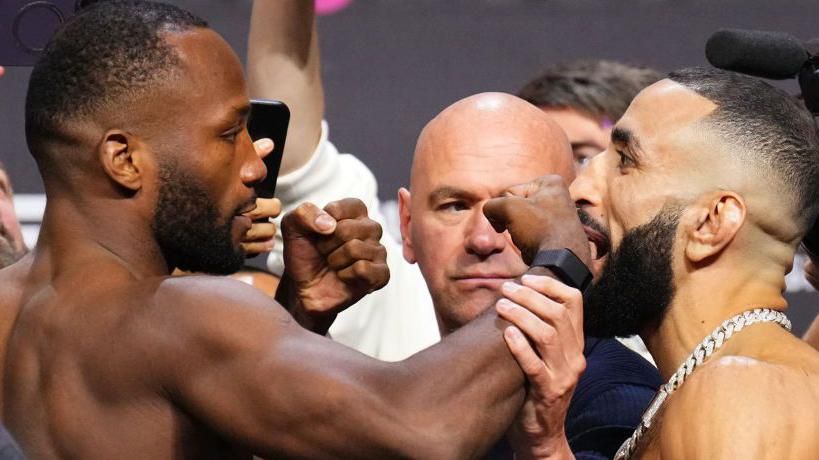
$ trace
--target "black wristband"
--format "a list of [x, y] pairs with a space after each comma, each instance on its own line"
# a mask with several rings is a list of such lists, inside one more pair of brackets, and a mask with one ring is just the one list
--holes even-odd
[[592, 280], [592, 274], [583, 262], [568, 248], [552, 250], [542, 250], [537, 253], [534, 258], [531, 266], [539, 266], [550, 269], [562, 282], [585, 293]]

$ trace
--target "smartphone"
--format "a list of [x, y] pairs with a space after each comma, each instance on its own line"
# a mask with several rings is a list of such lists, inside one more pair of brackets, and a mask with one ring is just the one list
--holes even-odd
[[83, 0], [0, 0], [0, 65], [9, 66], [30, 66], [34, 65], [45, 46], [60, 26], [77, 11], [84, 6]]
[[283, 102], [274, 100], [254, 99], [251, 102], [251, 108], [248, 123], [248, 129], [251, 139], [255, 141], [264, 138], [270, 138], [274, 143], [274, 150], [263, 159], [267, 169], [267, 174], [264, 180], [255, 186], [258, 197], [271, 199], [274, 195], [286, 139], [290, 116], [290, 112], [288, 108]]

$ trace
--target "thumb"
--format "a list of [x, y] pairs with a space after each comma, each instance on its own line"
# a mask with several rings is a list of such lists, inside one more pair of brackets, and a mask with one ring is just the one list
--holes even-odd
[[267, 138], [262, 138], [254, 141], [254, 147], [256, 151], [260, 158], [264, 158], [273, 151], [274, 147], [274, 143], [271, 139]]
[[335, 231], [337, 221], [326, 212], [311, 203], [304, 203], [284, 216], [281, 224], [283, 240], [320, 235], [327, 235], [331, 234]]

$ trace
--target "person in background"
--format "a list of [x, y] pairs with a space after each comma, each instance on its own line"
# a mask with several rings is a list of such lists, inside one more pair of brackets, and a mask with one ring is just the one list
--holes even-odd
[[[328, 125], [324, 120], [324, 96], [320, 70], [320, 57], [313, 1], [297, 0], [254, 1], [249, 36], [247, 67], [250, 97], [282, 100], [290, 107], [291, 119], [276, 192], [285, 213], [307, 200], [320, 206], [343, 197], [356, 197], [364, 202], [372, 219], [387, 227], [381, 213], [376, 180], [366, 165], [352, 155], [340, 153], [330, 141]], [[402, 260], [397, 237], [385, 233], [380, 242], [387, 248], [387, 261], [391, 275], [389, 283], [383, 289], [365, 297], [352, 307], [339, 314], [329, 332], [332, 339], [379, 359], [393, 361], [405, 358], [437, 342], [439, 335], [431, 299], [418, 269]], [[280, 233], [268, 259], [268, 267], [273, 274], [281, 276], [284, 270], [281, 237]]]
[[[427, 124], [419, 137], [413, 163], [410, 188], [398, 191], [404, 258], [419, 266], [432, 296], [442, 336], [447, 337], [493, 305], [503, 295], [505, 283], [522, 275], [528, 267], [507, 233], [498, 233], [484, 214], [484, 204], [519, 185], [549, 174], [559, 175], [563, 187], [574, 179], [575, 174], [571, 151], [565, 135], [549, 117], [530, 104], [512, 95], [500, 93], [485, 93], [469, 97], [453, 104]], [[535, 398], [531, 396], [505, 442], [495, 446], [489, 457], [493, 459], [513, 458], [513, 449], [521, 459], [544, 449], [538, 448], [556, 427], [568, 447], [579, 458], [610, 458], [633, 430], [661, 382], [659, 375], [652, 365], [614, 339], [588, 337], [577, 344], [569, 342], [560, 352], [562, 359], [550, 362], [550, 368], [557, 376]], [[528, 378], [534, 382], [544, 379], [534, 349], [524, 340], [518, 343], [521, 366], [532, 371]], [[577, 369], [563, 363], [583, 354], [586, 365], [573, 396], [565, 382], [577, 377]], [[556, 394], [561, 395], [569, 405], [558, 410]]]
[[571, 145], [576, 165], [581, 168], [592, 157], [606, 149], [612, 126], [623, 114], [636, 94], [646, 87], [662, 78], [661, 73], [649, 68], [637, 67], [614, 61], [604, 60], [578, 60], [553, 65], [523, 86], [518, 92], [518, 96], [539, 107], [557, 122], [567, 135]]

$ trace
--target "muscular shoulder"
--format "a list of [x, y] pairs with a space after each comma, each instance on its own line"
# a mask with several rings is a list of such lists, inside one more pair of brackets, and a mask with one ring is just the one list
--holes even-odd
[[676, 458], [774, 458], [778, 459], [803, 458], [806, 452], [814, 452], [818, 449], [817, 438], [819, 427], [813, 412], [819, 405], [816, 377], [794, 368], [742, 356], [725, 356], [697, 369], [669, 399], [663, 414], [659, 441], [663, 457]]

